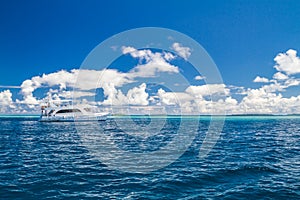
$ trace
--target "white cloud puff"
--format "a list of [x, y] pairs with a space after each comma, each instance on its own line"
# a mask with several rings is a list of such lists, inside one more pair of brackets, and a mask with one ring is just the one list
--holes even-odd
[[181, 45], [182, 44], [175, 42], [177, 43], [173, 43], [172, 45], [172, 49], [180, 56], [186, 60], [190, 57], [191, 53], [191, 49], [189, 47], [185, 47]]
[[260, 82], [261, 83], [268, 83], [269, 81], [267, 78], [258, 76], [252, 81], [258, 83]]
[[104, 105], [146, 105], [150, 104], [148, 99], [149, 95], [146, 91], [146, 84], [142, 83], [140, 86], [131, 88], [132, 89], [128, 90], [127, 95], [124, 95], [122, 91], [120, 89], [116, 89], [114, 85], [112, 84], [105, 84], [103, 88], [104, 90], [104, 95], [107, 97], [103, 102]]
[[187, 92], [189, 94], [191, 94], [196, 97], [201, 97], [201, 98], [205, 96], [218, 95], [229, 95], [230, 91], [226, 86], [225, 84], [209, 84], [205, 85], [195, 86], [190, 86], [184, 91]]
[[274, 79], [279, 80], [285, 80], [289, 78], [288, 76], [280, 72], [278, 72], [274, 74], [273, 77]]
[[143, 50], [138, 50], [132, 47], [124, 47], [123, 45], [122, 49], [122, 53], [125, 54], [129, 54], [134, 58], [138, 58], [140, 63], [140, 64], [134, 67], [127, 75], [132, 79], [139, 77], [145, 78], [148, 77], [153, 77], [158, 73], [162, 72], [173, 73], [179, 73], [179, 69], [178, 67], [173, 65], [168, 62], [169, 61], [175, 58], [171, 53], [161, 52], [163, 53], [157, 52], [151, 52], [153, 51], [147, 49]]
[[274, 67], [276, 70], [284, 72], [289, 75], [294, 74], [300, 73], [300, 58], [298, 57], [297, 56], [297, 51], [291, 49], [284, 53], [279, 53], [274, 59], [274, 60], [276, 63], [276, 65]]
[[140, 86], [136, 87], [134, 87], [127, 92], [127, 98], [128, 104], [133, 105], [148, 105], [149, 103], [148, 99], [149, 95], [146, 91], [146, 84], [144, 83], [143, 82]]
[[[233, 106], [237, 104], [236, 100], [230, 97], [226, 97], [230, 92], [228, 88], [223, 84], [208, 84], [210, 85], [192, 86], [188, 86], [184, 92], [167, 92], [162, 89], [159, 89], [157, 95], [163, 105], [177, 105], [180, 107], [182, 115], [183, 114], [225, 114], [226, 109], [232, 109]], [[204, 98], [209, 96], [212, 97], [213, 101]]]
[[112, 84], [117, 87], [121, 87], [125, 84], [133, 82], [133, 80], [127, 73], [119, 72], [118, 70], [114, 69], [94, 70], [82, 69], [80, 70], [71, 70], [71, 72], [75, 75], [74, 80], [77, 84], [73, 86], [77, 88], [77, 89], [84, 90], [90, 90], [98, 88], [102, 88], [104, 84]]
[[14, 107], [12, 98], [12, 94], [10, 90], [5, 90], [1, 92], [0, 93], [0, 111], [1, 113], [6, 112], [9, 108], [13, 108]]
[[58, 86], [62, 90], [66, 89], [66, 87], [73, 87], [75, 82], [76, 82], [77, 72], [79, 71], [73, 70], [70, 72], [63, 70], [60, 71], [48, 74], [44, 74], [41, 76], [36, 76], [24, 81], [21, 85], [21, 92], [23, 95], [23, 101], [20, 103], [24, 103], [30, 105], [35, 105], [39, 104], [39, 101], [33, 96], [33, 92], [38, 88], [43, 87], [47, 87]]
[[206, 78], [203, 76], [198, 75], [193, 78], [196, 80], [204, 80]]
[[167, 105], [182, 105], [187, 102], [191, 101], [193, 98], [194, 97], [189, 94], [184, 92], [167, 92], [164, 90], [160, 88], [157, 93], [158, 97], [160, 101], [160, 104]]
[[240, 103], [239, 102], [238, 109], [239, 113], [258, 114], [275, 114], [300, 113], [300, 95], [296, 97], [292, 96], [291, 98], [284, 98], [281, 94], [277, 94], [265, 91], [263, 88], [259, 88], [261, 89], [249, 89], [248, 92], [247, 96], [244, 97]]

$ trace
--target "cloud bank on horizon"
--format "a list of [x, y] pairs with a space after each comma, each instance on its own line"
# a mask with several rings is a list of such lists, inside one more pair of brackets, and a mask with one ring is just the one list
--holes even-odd
[[[0, 113], [18, 113], [39, 112], [39, 104], [47, 98], [55, 99], [76, 98], [86, 98], [95, 96], [95, 91], [99, 88], [103, 90], [103, 99], [92, 103], [93, 105], [110, 106], [126, 106], [128, 105], [145, 107], [156, 106], [180, 108], [182, 114], [287, 114], [300, 113], [300, 94], [298, 96], [284, 97], [283, 93], [289, 88], [300, 85], [300, 79], [296, 77], [300, 72], [300, 60], [295, 50], [291, 49], [284, 53], [280, 53], [274, 58], [276, 73], [270, 78], [258, 76], [252, 81], [262, 85], [258, 88], [246, 88], [242, 86], [231, 86], [223, 84], [200, 84], [201, 81], [205, 81], [205, 77], [198, 74], [194, 76], [193, 80], [200, 83], [188, 85], [179, 91], [170, 91], [163, 87], [150, 88], [147, 81], [162, 76], [172, 79], [172, 76], [179, 75], [183, 69], [172, 62], [179, 57], [186, 61], [192, 53], [191, 49], [178, 43], [174, 43], [171, 48], [177, 55], [167, 52], [155, 52], [149, 49], [138, 50], [133, 47], [128, 46], [124, 46], [120, 49], [124, 55], [130, 56], [138, 61], [138, 64], [126, 72], [116, 69], [95, 70], [81, 69], [73, 69], [69, 71], [62, 70], [60, 71], [33, 77], [24, 81], [21, 85], [15, 88], [19, 88], [22, 99], [14, 98], [10, 87], [0, 92]], [[42, 98], [35, 94], [35, 91], [42, 88], [46, 89], [46, 97]], [[80, 82], [76, 81], [80, 73]], [[239, 94], [241, 98], [234, 97]], [[75, 87], [75, 92], [71, 89]], [[179, 85], [182, 83], [173, 83]], [[122, 89], [127, 86], [126, 90]]]

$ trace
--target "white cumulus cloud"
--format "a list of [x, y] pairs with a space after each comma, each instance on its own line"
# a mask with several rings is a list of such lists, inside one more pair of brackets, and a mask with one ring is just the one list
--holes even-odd
[[204, 80], [206, 78], [203, 76], [198, 75], [193, 78], [196, 80]]
[[[274, 114], [300, 113], [300, 94], [295, 96], [285, 97], [285, 93], [291, 87], [296, 87], [300, 85], [300, 79], [293, 75], [300, 73], [299, 64], [299, 59], [295, 50], [289, 50], [285, 53], [278, 54], [274, 59], [276, 72], [269, 78], [258, 76], [252, 81], [262, 83], [257, 89], [219, 84], [195, 85], [176, 87], [176, 92], [171, 92], [166, 89], [154, 87], [147, 88], [147, 79], [152, 80], [152, 78], [173, 77], [177, 77], [179, 72], [179, 67], [169, 63], [176, 58], [173, 53], [163, 52], [154, 52], [148, 49], [138, 50], [133, 47], [123, 47], [121, 49], [123, 53], [137, 59], [138, 64], [128, 71], [124, 72], [114, 69], [103, 69], [99, 70], [81, 69], [74, 69], [69, 71], [63, 70], [39, 76], [35, 76], [24, 81], [20, 87], [20, 94], [23, 96], [21, 100], [14, 98], [10, 90], [5, 90], [0, 93], [0, 112], [7, 112], [12, 111], [22, 113], [29, 110], [38, 110], [38, 105], [43, 99], [35, 97], [37, 88], [43, 88], [46, 94], [54, 99], [78, 97], [91, 97], [95, 95], [93, 89], [103, 88], [104, 101], [94, 102], [95, 105], [103, 105], [124, 106], [131, 105], [135, 108], [140, 106], [144, 109], [149, 106], [162, 106], [171, 107], [178, 112], [175, 108], [180, 108], [180, 112], [184, 114]], [[178, 43], [174, 43], [173, 48], [180, 56], [186, 59], [190, 56], [191, 51], [188, 47], [184, 47]], [[194, 77], [195, 80], [201, 80], [206, 78], [199, 75]], [[162, 86], [164, 84], [160, 78], [159, 80]], [[175, 82], [179, 85], [177, 79], [175, 78]], [[17, 90], [18, 87], [11, 87]]]
[[257, 76], [253, 81], [253, 82], [260, 83], [258, 82], [264, 83], [268, 83], [269, 81], [270, 80], [264, 77]]
[[[166, 105], [177, 105], [180, 107], [182, 115], [183, 114], [225, 114], [226, 109], [232, 109], [237, 104], [236, 100], [230, 97], [226, 97], [231, 91], [223, 84], [207, 84], [209, 85], [194, 86], [190, 86], [186, 88], [184, 92], [167, 92], [163, 89], [159, 89], [157, 95], [160, 100], [161, 104]], [[214, 101], [205, 99], [204, 98], [210, 96], [215, 96]]]
[[189, 47], [185, 47], [183, 46], [179, 43], [176, 42], [172, 44], [172, 49], [180, 56], [186, 60], [190, 57], [191, 53], [191, 49]]
[[276, 63], [276, 65], [274, 67], [276, 70], [284, 72], [289, 75], [294, 74], [300, 73], [300, 58], [298, 57], [297, 56], [297, 51], [292, 49], [291, 49], [284, 53], [279, 53], [274, 59], [274, 60]]
[[10, 90], [5, 90], [1, 92], [0, 93], [0, 113], [6, 112], [9, 108], [13, 108], [14, 107], [12, 98], [12, 94]]
[[261, 89], [249, 89], [248, 92], [247, 96], [245, 96], [239, 104], [238, 107], [239, 113], [262, 114], [279, 114], [296, 113], [300, 113], [300, 95], [296, 97], [293, 96], [289, 98], [285, 98], [281, 95], [283, 94], [278, 94], [270, 92], [268, 92], [263, 88], [259, 88]]
[[104, 94], [107, 98], [104, 100], [103, 104], [106, 105], [148, 105], [149, 103], [149, 98], [148, 100], [149, 95], [146, 91], [146, 85], [147, 84], [143, 83], [137, 87], [134, 87], [129, 90], [128, 91], [126, 95], [119, 89], [116, 89], [114, 85], [112, 84], [105, 84], [103, 88], [104, 90]]
[[200, 97], [214, 95], [229, 95], [230, 91], [226, 86], [225, 84], [206, 84], [208, 85], [193, 86], [189, 86], [185, 91], [189, 94], [191, 94], [196, 97]]
[[279, 80], [285, 80], [289, 78], [288, 76], [280, 72], [278, 72], [274, 74], [273, 77], [274, 79]]
[[160, 98], [160, 103], [166, 105], [182, 105], [187, 102], [191, 101], [193, 98], [194, 97], [189, 94], [184, 92], [167, 92], [161, 88], [160, 88], [157, 93], [159, 100]]
[[129, 77], [133, 79], [137, 77], [153, 77], [158, 73], [162, 72], [173, 73], [179, 73], [179, 68], [169, 63], [169, 61], [175, 58], [171, 53], [161, 52], [163, 53], [157, 52], [151, 52], [153, 51], [147, 49], [143, 50], [138, 50], [132, 47], [124, 47], [123, 45], [122, 50], [123, 54], [128, 54], [128, 53], [134, 58], [138, 58], [141, 64], [140, 64], [136, 66], [127, 74], [128, 76]]
[[41, 87], [47, 87], [58, 86], [61, 90], [66, 89], [66, 87], [73, 87], [76, 80], [77, 73], [75, 69], [70, 72], [63, 70], [60, 71], [48, 74], [44, 74], [41, 76], [35, 76], [30, 79], [25, 80], [21, 85], [21, 92], [23, 95], [23, 101], [20, 103], [24, 103], [30, 105], [35, 105], [39, 104], [39, 101], [33, 96], [33, 92], [37, 89]]
[[[125, 95], [125, 98], [129, 98], [129, 100], [124, 100], [123, 94], [119, 88], [129, 83], [134, 83], [136, 78], [148, 78], [157, 76], [158, 73], [179, 73], [179, 68], [168, 62], [176, 57], [173, 54], [165, 52], [153, 52], [150, 50], [138, 50], [133, 47], [122, 47], [122, 51], [124, 54], [129, 53], [134, 58], [139, 59], [139, 64], [127, 72], [121, 72], [115, 69], [89, 70], [91, 69], [73, 69], [69, 71], [61, 70], [60, 71], [33, 77], [24, 81], [20, 86], [23, 97], [22, 100], [16, 100], [21, 104], [26, 104], [32, 108], [41, 102], [34, 95], [34, 91], [40, 88], [50, 88], [48, 95], [58, 98], [60, 97], [67, 98], [86, 96], [93, 96], [90, 90], [99, 88], [103, 88], [104, 94], [108, 97], [108, 101], [113, 100], [119, 104], [122, 101], [132, 104], [137, 104], [146, 105], [148, 102], [145, 97], [145, 93], [139, 93], [136, 91], [142, 89], [146, 86], [144, 85], [129, 91], [128, 96]], [[55, 86], [59, 87], [59, 90], [52, 90], [50, 89]], [[69, 90], [71, 88], [76, 88], [76, 93]], [[140, 99], [133, 95], [141, 95], [144, 96]]]

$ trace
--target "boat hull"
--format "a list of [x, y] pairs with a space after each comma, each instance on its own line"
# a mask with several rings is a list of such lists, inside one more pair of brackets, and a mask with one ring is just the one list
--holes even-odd
[[103, 121], [107, 119], [107, 115], [102, 115], [104, 116], [41, 116], [39, 120], [39, 122], [79, 122], [96, 121]]

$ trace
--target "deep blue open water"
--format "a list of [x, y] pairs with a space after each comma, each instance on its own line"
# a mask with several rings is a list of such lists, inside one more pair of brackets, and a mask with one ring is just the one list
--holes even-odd
[[[134, 173], [113, 169], [92, 153], [84, 142], [74, 123], [39, 123], [36, 118], [26, 118], [4, 117], [0, 118], [0, 199], [120, 199], [300, 199], [300, 118], [276, 117], [235, 117], [227, 118], [219, 139], [214, 147], [206, 157], [202, 158], [198, 157], [199, 150], [209, 125], [209, 119], [201, 120], [191, 144], [184, 154], [167, 166], [148, 173]], [[125, 151], [137, 153], [142, 152], [154, 152], [167, 145], [175, 136], [182, 121], [178, 119], [168, 119], [158, 134], [150, 136], [145, 141], [136, 135], [128, 135], [125, 129], [132, 129], [132, 120], [136, 123], [138, 127], [146, 127], [150, 121], [124, 118], [122, 124], [130, 124], [120, 129], [112, 119], [105, 122], [98, 122], [105, 134], [111, 136], [119, 148]], [[172, 155], [165, 154], [157, 158], [163, 161]], [[194, 131], [189, 128], [189, 123], [185, 123], [184, 132]], [[88, 124], [82, 124], [84, 130], [91, 131]], [[191, 118], [182, 120], [195, 120]]]

